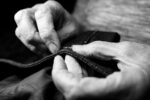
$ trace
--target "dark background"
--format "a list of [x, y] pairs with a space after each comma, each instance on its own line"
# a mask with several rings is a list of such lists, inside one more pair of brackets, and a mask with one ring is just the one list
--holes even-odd
[[[0, 25], [1, 32], [6, 33], [10, 33], [14, 32], [14, 30], [16, 26], [15, 22], [14, 21], [14, 15], [18, 10], [26, 8], [31, 7], [38, 3], [43, 3], [47, 0], [9, 0], [11, 1], [5, 0], [7, 1], [3, 0], [5, 1], [1, 2], [0, 13], [1, 11], [0, 22], [1, 22]], [[61, 3], [64, 7], [65, 8], [70, 12], [72, 11], [75, 3], [75, 0], [55, 0]]]
[[[16, 57], [12, 59], [14, 59], [17, 58], [15, 50], [19, 49], [19, 47], [24, 49], [24, 45], [20, 43], [18, 45], [18, 41], [19, 43], [20, 41], [15, 35], [16, 23], [15, 25], [14, 17], [15, 13], [21, 9], [28, 8], [34, 6], [35, 4], [42, 3], [46, 2], [48, 0], [8, 0], [10, 1], [6, 0], [2, 0], [4, 1], [1, 1], [0, 8], [0, 58], [9, 58], [10, 56], [12, 57]], [[55, 0], [57, 1], [66, 9], [71, 13], [73, 10], [75, 3], [76, 0]], [[23, 54], [21, 54], [25, 56], [27, 55]], [[30, 55], [30, 53], [25, 53], [28, 54]], [[24, 51], [20, 51], [21, 53]]]

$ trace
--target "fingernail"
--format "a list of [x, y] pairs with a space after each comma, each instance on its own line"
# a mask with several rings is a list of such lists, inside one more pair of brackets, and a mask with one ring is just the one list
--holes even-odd
[[66, 55], [65, 58], [65, 60], [68, 59], [69, 55]]
[[60, 49], [53, 43], [51, 43], [48, 48], [49, 48], [49, 50], [53, 53], [58, 53], [56, 52]]

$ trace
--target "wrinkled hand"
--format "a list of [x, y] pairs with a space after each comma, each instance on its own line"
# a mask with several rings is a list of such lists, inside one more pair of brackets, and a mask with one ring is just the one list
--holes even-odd
[[78, 32], [78, 25], [79, 25], [75, 19], [57, 2], [53, 0], [50, 0], [42, 4], [38, 4], [34, 6], [31, 8], [24, 9], [17, 12], [14, 17], [15, 20], [17, 25], [16, 32], [16, 36], [31, 50], [39, 54], [42, 54], [49, 50], [50, 51], [53, 53], [55, 53], [60, 47], [60, 42], [62, 41], [71, 35]]
[[126, 42], [114, 43], [98, 41], [96, 41], [86, 45], [76, 45], [72, 46], [72, 49], [76, 52], [82, 55], [90, 57], [92, 56], [100, 58], [101, 58], [103, 54], [104, 56], [108, 56], [119, 61], [117, 65], [120, 71], [112, 73], [105, 78], [85, 77], [81, 74], [82, 72], [80, 65], [76, 62], [74, 58], [67, 58], [69, 59], [64, 61], [60, 56], [55, 57], [52, 73], [52, 77], [54, 82], [56, 86], [63, 94], [68, 100], [76, 100], [80, 99], [83, 100], [83, 97], [85, 100], [89, 99], [93, 100], [99, 98], [97, 99], [126, 100], [139, 100], [140, 98], [145, 92], [150, 85], [150, 60], [149, 62], [150, 56], [150, 46], [142, 44], [140, 44], [132, 42]]

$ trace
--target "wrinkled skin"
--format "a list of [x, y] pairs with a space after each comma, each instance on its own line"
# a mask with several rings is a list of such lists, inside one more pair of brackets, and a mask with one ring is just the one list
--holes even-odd
[[42, 4], [38, 4], [34, 6], [31, 8], [27, 8], [19, 11], [15, 14], [14, 18], [16, 22], [17, 26], [16, 31], [16, 36], [31, 50], [41, 55], [43, 55], [47, 52], [45, 51], [49, 51], [53, 53], [57, 52], [60, 48], [61, 47], [60, 43], [65, 39], [70, 36], [76, 33], [78, 33], [79, 27], [79, 25], [75, 19], [57, 2], [52, 0], [50, 0]]
[[150, 64], [149, 60], [150, 56], [150, 46], [142, 44], [131, 42], [110, 43], [108, 42], [96, 41], [86, 45], [76, 45], [72, 46], [72, 49], [76, 52], [80, 54], [85, 56], [92, 57], [101, 58], [101, 55], [108, 56], [119, 61], [117, 65], [120, 71], [112, 73], [105, 78], [103, 78], [87, 77], [84, 73], [84, 71], [79, 64], [75, 59], [69, 56], [66, 56], [65, 60], [60, 56], [56, 56], [54, 62], [52, 74], [53, 80], [56, 86], [64, 95], [68, 100], [81, 100], [85, 99], [85, 100], [89, 99], [93, 100], [96, 99], [100, 99], [123, 100], [141, 100], [141, 98], [148, 88], [150, 83]]
[[[115, 72], [105, 78], [88, 77], [86, 71], [83, 69], [81, 67], [75, 59], [67, 55], [64, 60], [61, 56], [55, 56], [54, 63], [52, 73], [52, 77], [55, 85], [65, 97], [65, 98], [69, 100], [88, 99], [104, 99], [135, 100], [140, 100], [140, 96], [141, 98], [145, 92], [149, 88], [150, 78], [150, 64], [149, 60], [150, 56], [150, 47], [149, 45], [126, 41], [118, 43], [104, 42], [100, 41], [96, 41], [86, 45], [75, 45], [71, 48], [76, 52], [82, 55], [90, 57], [94, 57], [102, 59], [100, 55], [109, 56], [113, 59], [118, 60], [118, 67], [120, 70], [119, 72]], [[56, 53], [61, 47], [60, 43], [67, 38], [72, 35], [79, 32], [80, 27], [80, 23], [76, 21], [76, 19], [67, 12], [60, 4], [55, 1], [50, 0], [42, 4], [38, 4], [30, 8], [25, 9], [18, 11], [15, 15], [15, 20], [17, 25], [16, 32], [16, 36], [32, 51], [44, 56], [48, 52]], [[99, 23], [97, 20], [93, 22]], [[120, 27], [125, 26], [123, 25], [119, 25]], [[77, 19], [81, 18], [76, 16]], [[132, 32], [134, 35], [134, 31], [129, 31]], [[134, 30], [134, 26], [133, 28], [129, 27]], [[90, 20], [95, 20], [94, 18]]]

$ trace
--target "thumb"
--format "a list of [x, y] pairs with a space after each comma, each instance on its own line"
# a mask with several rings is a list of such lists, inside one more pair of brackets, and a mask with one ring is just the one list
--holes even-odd
[[120, 48], [119, 43], [115, 43], [100, 41], [96, 41], [85, 45], [74, 45], [72, 46], [72, 50], [82, 55], [87, 56], [91, 56], [100, 57], [104, 56], [102, 57], [107, 56], [115, 57], [118, 56], [120, 53]]

